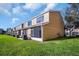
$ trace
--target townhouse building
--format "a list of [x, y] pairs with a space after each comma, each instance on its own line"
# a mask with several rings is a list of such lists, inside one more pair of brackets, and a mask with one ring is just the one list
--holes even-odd
[[12, 29], [14, 30], [12, 32], [14, 36], [17, 36], [22, 38], [35, 40], [40, 41], [44, 41], [55, 38], [59, 37], [63, 37], [64, 35], [64, 24], [63, 19], [59, 11], [50, 11], [46, 12], [42, 14], [32, 18], [33, 19], [27, 22], [25, 22], [19, 25]]

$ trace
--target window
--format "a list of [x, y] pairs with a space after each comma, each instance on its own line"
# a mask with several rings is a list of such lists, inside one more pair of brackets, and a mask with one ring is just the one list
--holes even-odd
[[37, 18], [37, 23], [39, 23], [43, 22], [44, 18], [44, 16], [41, 16]]
[[31, 26], [32, 25], [32, 21], [28, 21], [28, 26]]
[[41, 38], [41, 27], [36, 27], [32, 29], [32, 37]]
[[20, 31], [19, 29], [18, 34], [21, 35], [21, 30]]
[[28, 34], [26, 32], [26, 30], [23, 30], [22, 34], [24, 35]]

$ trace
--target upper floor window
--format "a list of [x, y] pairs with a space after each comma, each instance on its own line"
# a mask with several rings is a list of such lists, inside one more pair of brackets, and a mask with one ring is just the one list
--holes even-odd
[[28, 26], [31, 26], [32, 25], [32, 21], [28, 21]]
[[43, 22], [44, 18], [44, 16], [41, 16], [37, 18], [37, 23], [39, 23]]

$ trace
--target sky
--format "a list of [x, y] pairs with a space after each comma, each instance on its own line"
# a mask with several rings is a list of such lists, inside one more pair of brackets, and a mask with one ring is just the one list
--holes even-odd
[[12, 28], [26, 21], [32, 20], [31, 19], [31, 18], [45, 12], [51, 10], [56, 10], [62, 12], [62, 15], [64, 15], [64, 12], [68, 6], [68, 4], [64, 3], [0, 3], [0, 28], [3, 28], [5, 30], [8, 28]]

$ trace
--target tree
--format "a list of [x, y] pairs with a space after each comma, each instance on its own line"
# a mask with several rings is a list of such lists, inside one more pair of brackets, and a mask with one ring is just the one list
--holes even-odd
[[79, 20], [79, 4], [75, 3], [70, 3], [68, 4], [72, 7], [68, 8], [67, 7], [66, 13], [66, 17], [69, 18], [65, 20], [72, 22], [73, 22], [77, 20], [78, 18]]
[[70, 28], [70, 35], [76, 26], [77, 27], [78, 27], [79, 19], [79, 4], [77, 3], [69, 3], [70, 7], [66, 9], [65, 14], [66, 14], [65, 19], [67, 22], [66, 28], [67, 27], [69, 30]]

